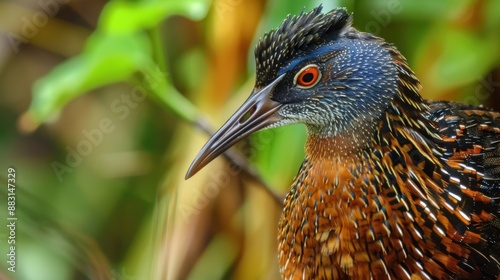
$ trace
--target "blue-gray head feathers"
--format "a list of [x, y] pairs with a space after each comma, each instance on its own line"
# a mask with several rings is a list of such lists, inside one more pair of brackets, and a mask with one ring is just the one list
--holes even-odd
[[321, 13], [323, 6], [319, 6], [306, 13], [302, 12], [299, 16], [288, 16], [282, 23], [279, 28], [272, 30], [264, 35], [259, 41], [255, 49], [257, 80], [256, 85], [259, 87], [266, 85], [277, 75], [279, 69], [285, 65], [291, 58], [300, 56], [305, 53], [310, 52], [328, 43], [338, 37], [350, 28], [352, 20], [351, 16], [346, 9], [342, 8], [335, 9], [325, 14]]

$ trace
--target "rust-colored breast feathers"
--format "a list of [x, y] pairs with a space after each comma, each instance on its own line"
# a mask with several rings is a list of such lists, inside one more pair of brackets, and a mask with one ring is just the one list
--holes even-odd
[[[307, 156], [285, 201], [285, 207], [279, 227], [279, 259], [284, 279], [340, 279], [344, 278], [363, 279], [449, 279], [453, 278], [472, 279], [479, 277], [494, 279], [498, 273], [499, 232], [498, 206], [494, 200], [498, 195], [499, 153], [498, 115], [486, 114], [474, 125], [464, 127], [461, 123], [468, 120], [464, 117], [454, 118], [447, 112], [438, 110], [431, 106], [434, 118], [444, 139], [438, 143], [431, 142], [412, 130], [402, 126], [380, 127], [380, 142], [374, 140], [369, 150], [363, 150], [349, 158], [340, 153], [314, 155], [314, 150], [329, 151], [336, 141], [310, 138], [307, 145], [317, 147], [313, 149], [306, 148]], [[476, 133], [488, 133], [484, 143], [473, 140]]]

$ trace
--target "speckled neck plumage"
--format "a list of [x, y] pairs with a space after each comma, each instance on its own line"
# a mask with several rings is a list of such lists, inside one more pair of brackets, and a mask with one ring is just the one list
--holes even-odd
[[[369, 279], [400, 278], [408, 273], [406, 268], [389, 269], [387, 264], [403, 259], [416, 263], [418, 249], [413, 245], [411, 221], [415, 218], [410, 214], [404, 216], [403, 212], [411, 213], [412, 203], [408, 198], [412, 196], [411, 191], [399, 187], [394, 181], [403, 184], [407, 178], [398, 175], [393, 169], [402, 169], [387, 153], [393, 153], [404, 159], [410, 159], [409, 150], [421, 154], [414, 145], [408, 145], [408, 152], [401, 149], [400, 144], [413, 142], [411, 133], [401, 133], [396, 137], [392, 135], [392, 131], [414, 129], [424, 135], [431, 135], [439, 139], [431, 125], [423, 125], [425, 107], [415, 108], [404, 92], [399, 92], [396, 98], [371, 127], [364, 126], [332, 136], [317, 133], [317, 129], [308, 129], [309, 134], [305, 146], [306, 158], [287, 196], [279, 228], [279, 259], [283, 279], [342, 279], [348, 277], [355, 279]], [[411, 71], [401, 71], [402, 81], [411, 81], [415, 83], [401, 82], [398, 90], [414, 92], [419, 86]], [[405, 168], [420, 175], [422, 170], [414, 164]], [[394, 51], [396, 62], [402, 61], [398, 53]], [[388, 179], [385, 174], [396, 174]], [[402, 69], [407, 70], [406, 64], [401, 64]], [[388, 209], [383, 205], [393, 205]]]

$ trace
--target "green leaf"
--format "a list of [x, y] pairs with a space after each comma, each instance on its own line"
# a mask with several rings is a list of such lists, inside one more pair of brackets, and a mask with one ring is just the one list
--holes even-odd
[[187, 99], [177, 91], [177, 90], [169, 81], [166, 74], [161, 71], [158, 66], [152, 63], [145, 68], [140, 70], [144, 73], [144, 80], [146, 83], [146, 88], [153, 97], [163, 105], [185, 120], [193, 122], [199, 115], [197, 108]]
[[103, 85], [127, 79], [136, 71], [143, 68], [152, 63], [150, 56], [151, 51], [146, 36], [142, 35], [103, 35], [99, 33], [94, 33], [88, 42], [83, 53], [60, 64], [47, 75], [36, 82], [33, 89], [33, 100], [30, 107], [30, 112], [35, 122], [42, 122], [53, 115], [57, 114], [66, 103], [76, 97], [90, 90]]
[[[208, 9], [208, 0], [172, 1], [163, 1], [157, 0], [137, 2], [113, 1], [107, 4], [101, 15], [99, 27], [88, 40], [82, 54], [66, 61], [57, 66], [47, 75], [36, 82], [33, 89], [33, 100], [30, 107], [29, 114], [33, 121], [38, 124], [57, 114], [66, 103], [78, 96], [88, 91], [104, 85], [129, 79], [133, 74], [139, 71], [143, 72], [149, 69], [158, 68], [153, 60], [151, 42], [141, 30], [154, 28], [165, 18], [170, 15], [179, 14], [194, 19], [198, 19], [204, 16]], [[162, 75], [162, 81], [156, 81], [148, 86], [155, 97], [170, 109], [187, 120], [194, 120], [197, 112], [194, 106], [171, 86]]]
[[113, 33], [123, 33], [134, 32], [138, 30], [151, 28], [159, 24], [165, 17], [175, 14], [182, 15], [194, 20], [199, 20], [205, 15], [208, 9], [209, 1], [205, 0], [175, 1], [165, 1], [136, 2], [116, 1], [111, 2], [105, 6], [99, 23], [99, 27], [106, 32]]

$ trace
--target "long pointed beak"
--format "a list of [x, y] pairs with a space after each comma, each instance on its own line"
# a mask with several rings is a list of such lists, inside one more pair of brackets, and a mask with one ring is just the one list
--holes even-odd
[[271, 83], [261, 90], [257, 92], [253, 92], [243, 104], [231, 117], [208, 141], [199, 152], [191, 164], [186, 174], [185, 179], [189, 178], [195, 174], [214, 159], [224, 152], [241, 139], [267, 126], [275, 123], [283, 118], [277, 112], [281, 106], [281, 104], [270, 99], [269, 95], [275, 86], [283, 77], [283, 75], [277, 78]]

